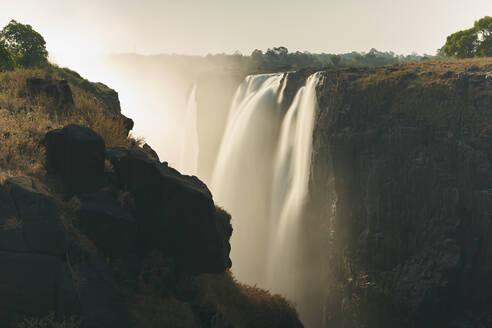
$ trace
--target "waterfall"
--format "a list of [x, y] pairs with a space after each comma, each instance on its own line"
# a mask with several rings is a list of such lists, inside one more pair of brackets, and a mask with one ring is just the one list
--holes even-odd
[[191, 90], [187, 100], [183, 133], [179, 167], [182, 173], [190, 175], [196, 175], [197, 171], [199, 146], [198, 145], [197, 118], [196, 84], [194, 85]]
[[230, 110], [226, 127], [213, 175], [211, 187], [216, 203], [231, 213], [233, 222], [234, 231], [231, 241], [232, 248], [231, 253], [233, 265], [232, 269], [237, 278], [244, 282], [252, 284], [260, 284], [264, 281], [268, 230], [268, 220], [271, 191], [273, 160], [278, 135], [279, 93], [284, 74], [267, 74], [247, 76], [236, 92]]
[[304, 86], [299, 89], [286, 113], [282, 113], [281, 108], [289, 74], [269, 74], [248, 76], [239, 87], [232, 102], [225, 131], [213, 175], [211, 188], [217, 204], [229, 211], [232, 216], [234, 231], [231, 241], [232, 270], [237, 278], [243, 282], [257, 285], [283, 295], [297, 304], [301, 317], [312, 316], [310, 308], [311, 300], [307, 300], [304, 280], [308, 278], [303, 272], [302, 250], [303, 242], [300, 232], [303, 207], [308, 195], [310, 172], [314, 118], [317, 106], [316, 87], [323, 74], [319, 72], [308, 77]]
[[316, 87], [323, 73], [319, 72], [309, 76], [305, 85], [299, 89], [283, 120], [281, 129], [279, 142], [275, 161], [271, 211], [270, 218], [269, 253], [267, 265], [267, 285], [275, 291], [297, 301], [299, 298], [297, 285], [303, 278], [299, 271], [302, 267], [300, 250], [302, 242], [299, 235], [302, 211], [308, 193], [311, 159], [314, 116], [317, 106]]

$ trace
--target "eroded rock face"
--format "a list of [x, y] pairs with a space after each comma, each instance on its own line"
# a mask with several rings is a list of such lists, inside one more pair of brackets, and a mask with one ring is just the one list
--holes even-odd
[[67, 247], [67, 235], [58, 215], [55, 201], [46, 191], [43, 185], [34, 179], [27, 177], [15, 177], [7, 180], [4, 186], [0, 186], [0, 296], [0, 327], [9, 327], [9, 324], [26, 316], [45, 316], [52, 312], [64, 316], [78, 313], [78, 299], [65, 258]]
[[228, 231], [218, 218], [211, 194], [205, 184], [195, 177], [182, 175], [177, 171], [166, 164], [150, 159], [142, 150], [134, 149], [126, 152], [121, 149], [109, 150], [111, 161], [124, 187], [134, 195], [138, 227], [140, 235], [146, 237], [141, 241], [147, 249], [158, 249], [166, 255], [171, 256], [182, 270], [194, 273], [220, 273], [230, 266], [228, 240], [232, 231]]
[[67, 186], [70, 193], [90, 192], [98, 189], [104, 181], [105, 144], [102, 138], [92, 130], [86, 127], [74, 124], [70, 124], [61, 129], [53, 130], [47, 133], [45, 137], [44, 143], [46, 147], [48, 168], [60, 177]]
[[313, 140], [313, 163], [310, 189], [311, 199], [307, 211], [310, 226], [326, 225], [325, 235], [317, 245], [326, 250], [325, 273], [327, 277], [324, 321], [329, 325], [344, 327], [437, 327], [486, 327], [490, 324], [492, 283], [489, 277], [492, 271], [492, 194], [491, 137], [488, 128], [492, 122], [491, 82], [484, 77], [483, 68], [473, 73], [460, 73], [452, 76], [443, 76], [438, 72], [407, 71], [397, 68], [386, 72], [382, 69], [328, 74], [318, 90], [320, 108], [318, 112]]

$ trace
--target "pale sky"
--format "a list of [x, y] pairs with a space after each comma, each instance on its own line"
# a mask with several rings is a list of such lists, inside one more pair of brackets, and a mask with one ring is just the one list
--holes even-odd
[[48, 49], [55, 60], [63, 65], [69, 65], [84, 56], [115, 52], [135, 52], [145, 54], [168, 53], [199, 54], [241, 51], [247, 55], [255, 48], [264, 49], [275, 46], [285, 46], [291, 51], [299, 50], [303, 51], [339, 53], [353, 51], [367, 51], [372, 47], [385, 51], [407, 54], [413, 51], [433, 54], [443, 43], [447, 35], [459, 29], [470, 27], [476, 19], [492, 14], [492, 0], [413, 0], [409, 1], [391, 0], [306, 0], [299, 1], [283, 0], [99, 0], [21, 0], [11, 1], [1, 0], [0, 25], [4, 26], [12, 18], [26, 24], [30, 24], [45, 37]]

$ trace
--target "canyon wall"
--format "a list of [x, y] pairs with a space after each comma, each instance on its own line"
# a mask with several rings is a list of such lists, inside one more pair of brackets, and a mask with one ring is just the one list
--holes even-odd
[[332, 327], [491, 327], [492, 261], [492, 169], [492, 60], [417, 64], [373, 69], [350, 69], [326, 72], [325, 78], [318, 86], [319, 107], [315, 120], [309, 202], [305, 212], [305, 235], [309, 235], [305, 263], [322, 274], [313, 274], [313, 279], [323, 279], [322, 297], [320, 325]]

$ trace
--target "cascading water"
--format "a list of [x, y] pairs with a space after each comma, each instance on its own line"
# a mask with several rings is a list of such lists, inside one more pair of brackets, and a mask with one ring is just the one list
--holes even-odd
[[314, 116], [317, 106], [316, 87], [323, 74], [319, 72], [310, 76], [303, 87], [299, 89], [287, 112], [282, 117], [280, 109], [282, 104], [287, 83], [288, 73], [248, 76], [237, 90], [231, 107], [225, 132], [215, 167], [211, 186], [216, 202], [232, 214], [234, 232], [231, 240], [232, 250], [231, 256], [233, 264], [232, 270], [239, 280], [251, 284], [255, 284], [281, 294], [298, 304], [301, 316], [308, 306], [305, 301], [301, 256], [302, 241], [299, 232], [303, 207], [308, 193], [311, 159]]
[[182, 173], [190, 175], [196, 175], [197, 171], [199, 146], [198, 145], [197, 118], [196, 84], [191, 88], [186, 107], [186, 112], [185, 116], [181, 150], [180, 157], [179, 167]]
[[312, 147], [312, 140], [314, 117], [317, 106], [316, 87], [323, 73], [319, 72], [309, 76], [305, 85], [299, 89], [283, 120], [275, 163], [270, 224], [270, 238], [269, 255], [267, 264], [268, 272], [267, 284], [269, 288], [298, 302], [300, 298], [299, 291], [302, 287], [298, 285], [304, 278], [300, 271], [303, 266], [300, 255], [302, 242], [299, 234], [303, 207], [308, 194]]
[[268, 232], [268, 216], [271, 192], [272, 171], [273, 167], [272, 155], [275, 151], [278, 128], [279, 91], [284, 74], [263, 74], [248, 76], [239, 87], [234, 97], [230, 110], [227, 124], [214, 171], [211, 187], [216, 203], [225, 208], [232, 214], [234, 231], [231, 241], [232, 246], [231, 257], [233, 264], [233, 272], [242, 281], [253, 284], [263, 284]]

